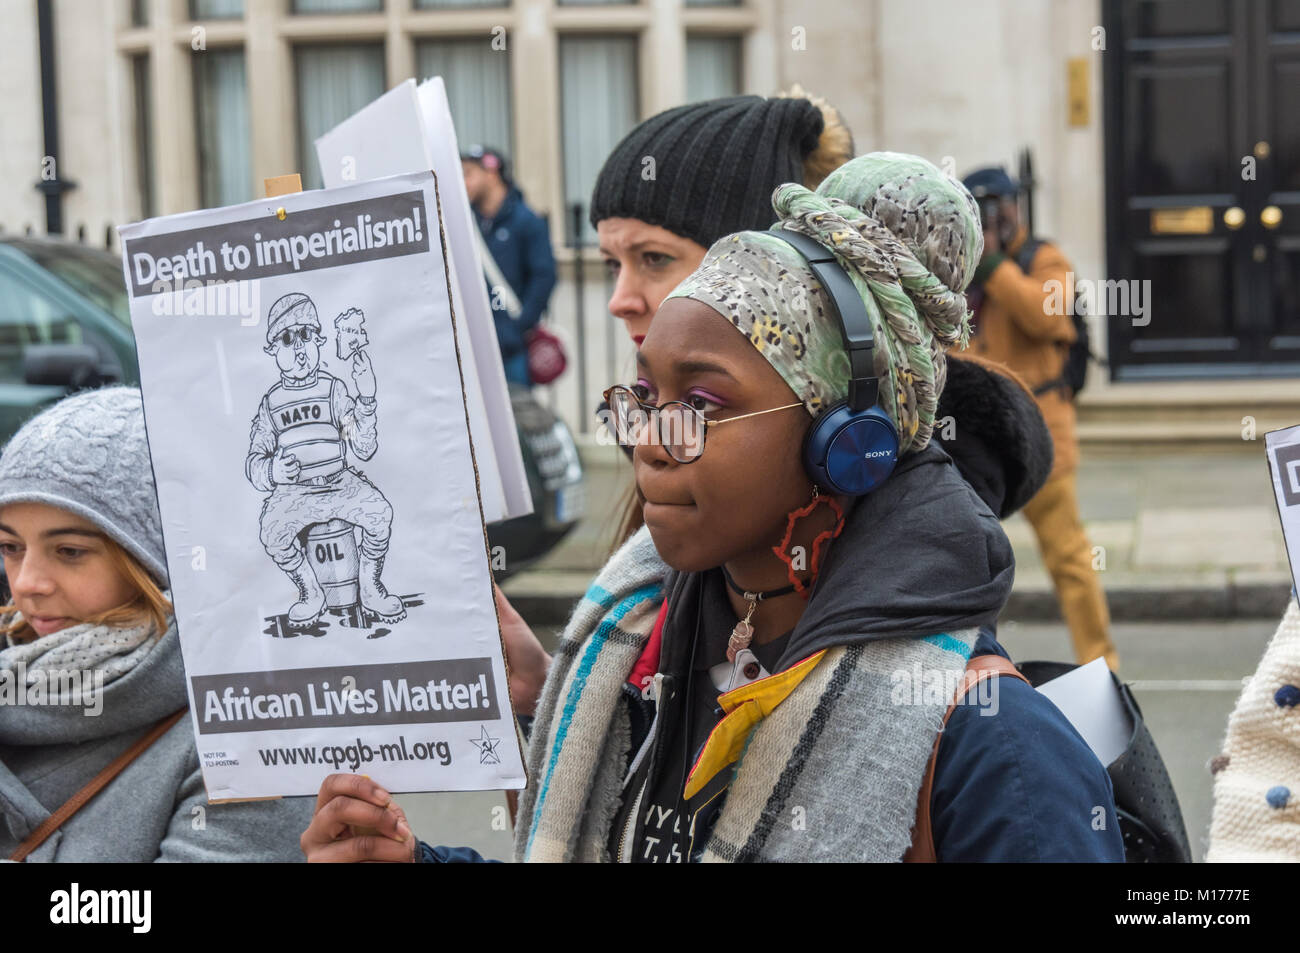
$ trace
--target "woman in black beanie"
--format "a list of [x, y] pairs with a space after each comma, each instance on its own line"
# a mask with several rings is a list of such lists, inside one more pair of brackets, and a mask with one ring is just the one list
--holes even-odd
[[823, 100], [809, 96], [796, 86], [790, 93], [770, 98], [743, 96], [709, 100], [669, 109], [640, 123], [613, 150], [599, 174], [592, 195], [590, 219], [598, 234], [600, 250], [616, 286], [609, 305], [611, 314], [623, 321], [638, 348], [662, 299], [700, 264], [708, 247], [723, 236], [746, 229], [766, 229], [775, 219], [770, 200], [776, 186], [793, 181], [814, 189], [824, 177], [853, 156], [853, 142], [837, 111]]
[[[614, 148], [598, 175], [591, 200], [590, 221], [597, 231], [599, 248], [615, 287], [608, 306], [611, 314], [622, 321], [635, 345], [639, 347], [662, 300], [701, 263], [709, 246], [725, 235], [745, 230], [766, 229], [775, 219], [770, 197], [778, 185], [797, 181], [812, 189], [853, 155], [853, 138], [836, 110], [823, 99], [807, 95], [797, 84], [791, 91], [771, 98], [740, 96], [708, 100], [669, 109], [640, 123]], [[630, 492], [613, 542], [615, 549], [642, 525], [641, 505]], [[602, 403], [597, 411], [603, 420], [607, 407]]]

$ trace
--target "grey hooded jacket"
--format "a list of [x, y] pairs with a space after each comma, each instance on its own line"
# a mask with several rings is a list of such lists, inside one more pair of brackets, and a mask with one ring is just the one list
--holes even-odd
[[[184, 716], [27, 858], [29, 862], [129, 862], [302, 861], [298, 839], [310, 820], [315, 803], [311, 797], [233, 804], [208, 804], [197, 758], [191, 719]], [[185, 675], [175, 624], [130, 672], [103, 686], [101, 714], [87, 717], [82, 706], [0, 704], [0, 859], [8, 858], [27, 835], [153, 725], [186, 705]]]

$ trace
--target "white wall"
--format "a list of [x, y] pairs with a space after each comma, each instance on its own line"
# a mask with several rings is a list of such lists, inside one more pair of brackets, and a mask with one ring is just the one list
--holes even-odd
[[[106, 227], [129, 221], [134, 193], [133, 165], [134, 129], [122, 119], [123, 97], [130, 97], [128, 66], [115, 50], [117, 3], [58, 0], [53, 4], [60, 143], [59, 177], [76, 182], [76, 188], [63, 194], [64, 235], [75, 237], [80, 226], [85, 225], [88, 243], [103, 244]], [[44, 195], [35, 189], [45, 151], [42, 118], [39, 37], [35, 3], [0, 3], [0, 35], [6, 39], [6, 55], [0, 63], [0, 100], [3, 104], [3, 140], [0, 144], [0, 225], [6, 233], [20, 233], [30, 226], [36, 235], [46, 233]]]
[[[950, 156], [959, 175], [979, 165], [1002, 162], [1013, 172], [1020, 147], [1032, 148], [1040, 185], [1035, 199], [1038, 231], [1059, 241], [1081, 275], [1104, 277], [1104, 195], [1101, 118], [1101, 52], [1091, 51], [1091, 31], [1100, 21], [1100, 0], [751, 0], [756, 26], [745, 39], [745, 91], [769, 95], [798, 82], [837, 105], [852, 130], [859, 153], [879, 149], [916, 152], [938, 163]], [[65, 229], [70, 236], [84, 223], [91, 242], [102, 242], [105, 228], [138, 218], [131, 78], [126, 58], [117, 48], [126, 3], [55, 0], [63, 170], [79, 187], [65, 196]], [[34, 187], [43, 154], [35, 3], [5, 3], [0, 5], [0, 32], [8, 41], [8, 54], [0, 63], [0, 101], [5, 103], [0, 159], [0, 225], [8, 232], [44, 229], [44, 202]], [[576, 320], [571, 280], [562, 279], [551, 302], [551, 315], [571, 344], [571, 369], [548, 395], [577, 431], [604, 388], [630, 373], [632, 350], [621, 325], [607, 313], [602, 266], [588, 262], [586, 287], [587, 395], [577, 394]], [[528, 164], [533, 178], [523, 183], [534, 206], [559, 216], [557, 111], [552, 90], [546, 107], [519, 119], [516, 135], [555, 161]], [[655, 0], [643, 54], [644, 107], [671, 105], [680, 96], [680, 49], [665, 40], [666, 0]], [[516, 97], [542, 73], [554, 87], [555, 55], [538, 0], [515, 0]], [[1074, 55], [1091, 58], [1091, 124], [1078, 130], [1066, 126], [1066, 60]], [[185, 159], [194, 148], [191, 110], [180, 99], [178, 115], [154, 115], [155, 157]], [[278, 39], [273, 49], [250, 51], [250, 70], [288, 70], [287, 45]], [[272, 85], [283, 95], [256, 106], [254, 123], [289, 114], [288, 81], [282, 76]], [[163, 206], [190, 207], [172, 200], [197, 184], [168, 167]], [[259, 177], [288, 160], [265, 156], [266, 134], [255, 149]], [[801, 29], [805, 48], [794, 49], [795, 28]], [[259, 19], [252, 33], [261, 37], [267, 25]]]
[[[833, 102], [852, 129], [858, 154], [876, 150], [913, 152], [940, 164], [949, 157], [958, 176], [983, 165], [1003, 163], [1014, 177], [1020, 149], [1032, 149], [1038, 186], [1035, 195], [1036, 231], [1059, 242], [1081, 276], [1104, 277], [1104, 200], [1101, 74], [1103, 53], [1091, 50], [1092, 29], [1100, 24], [1100, 0], [813, 0], [760, 0], [762, 31], [747, 42], [746, 92], [769, 95], [796, 82]], [[571, 371], [553, 388], [557, 409], [579, 430], [574, 407], [589, 413], [608, 375], [607, 335], [614, 334], [615, 372], [629, 373], [631, 351], [620, 323], [609, 317], [602, 299], [603, 277], [597, 266], [587, 265], [588, 400], [578, 400], [576, 373]], [[1089, 125], [1075, 129], [1067, 126], [1067, 59], [1089, 57], [1091, 90]], [[574, 334], [573, 286], [563, 279], [551, 302], [551, 316], [564, 333]], [[1093, 334], [1094, 345], [1104, 349], [1105, 333], [1099, 323]], [[794, 28], [801, 28], [805, 49], [793, 48]], [[1095, 374], [1090, 388], [1107, 387], [1103, 374]]]
[[6, 38], [4, 58], [0, 62], [0, 101], [3, 105], [3, 122], [0, 133], [0, 224], [6, 233], [22, 232], [29, 225], [38, 233], [45, 232], [44, 197], [34, 188], [41, 175], [41, 162], [44, 152], [41, 118], [39, 51], [34, 3], [0, 3], [0, 35]]
[[[1100, 0], [785, 0], [776, 0], [771, 39], [776, 76], [767, 93], [796, 81], [833, 101], [852, 129], [858, 153], [887, 150], [916, 153], [940, 164], [949, 158], [958, 177], [983, 165], [1003, 164], [1014, 177], [1020, 149], [1029, 146], [1036, 166], [1035, 231], [1059, 242], [1080, 276], [1105, 278], [1103, 146], [1101, 80], [1104, 52], [1092, 51], [1093, 29], [1101, 24]], [[1089, 124], [1078, 129], [1067, 126], [1067, 59], [1088, 57], [1091, 92]], [[799, 25], [805, 30], [806, 50], [792, 50], [791, 31]], [[1103, 328], [1094, 327], [1093, 343], [1105, 346]], [[1106, 386], [1097, 374], [1095, 386]]]
[[[80, 0], [55, 0], [54, 7], [60, 122], [60, 149], [64, 157], [64, 174], [77, 182], [77, 188], [64, 194], [64, 235], [75, 239], [79, 227], [85, 225], [87, 244], [103, 245], [106, 227], [126, 224], [132, 217], [126, 209], [127, 169], [134, 170], [135, 128], [121, 121], [122, 97], [131, 97], [129, 66], [115, 49], [117, 4], [109, 2], [85, 3]], [[155, 124], [154, 137], [165, 133], [160, 124]], [[130, 182], [131, 193], [136, 190], [133, 176]]]
[[[1032, 150], [1036, 178], [1035, 231], [1058, 242], [1080, 276], [1105, 277], [1103, 144], [1101, 82], [1104, 52], [1092, 51], [1092, 30], [1100, 24], [1100, 4], [1094, 0], [989, 0], [974, 5], [943, 0], [881, 0], [881, 106], [875, 140], [859, 147], [915, 152], [937, 162], [951, 156], [959, 176], [982, 165], [1003, 164], [1014, 177], [1020, 148], [1027, 146]], [[1067, 59], [1087, 56], [1091, 89], [1089, 125], [1075, 129], [1067, 125]], [[1101, 326], [1094, 328], [1093, 342], [1105, 345]], [[949, 38], [946, 46], [935, 47], [935, 37]], [[1093, 382], [1104, 387], [1100, 374]]]

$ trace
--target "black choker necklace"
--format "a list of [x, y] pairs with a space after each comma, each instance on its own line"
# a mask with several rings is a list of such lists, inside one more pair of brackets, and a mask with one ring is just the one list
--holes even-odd
[[753, 637], [754, 631], [751, 620], [759, 602], [767, 598], [773, 598], [794, 592], [797, 588], [794, 584], [776, 589], [756, 592], [743, 589], [732, 578], [723, 565], [722, 571], [728, 587], [748, 601], [749, 605], [745, 617], [736, 624], [729, 638], [727, 653], [728, 660], [734, 662], [738, 653], [748, 647]]
[[738, 585], [723, 566], [721, 568], [728, 587], [747, 600], [754, 602], [761, 601], [766, 598], [773, 598], [794, 592], [797, 587], [792, 584], [777, 589], [762, 591], [749, 591]]

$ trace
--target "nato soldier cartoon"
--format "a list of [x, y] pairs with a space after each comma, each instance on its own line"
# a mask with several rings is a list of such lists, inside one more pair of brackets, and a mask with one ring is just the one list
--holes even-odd
[[351, 375], [358, 396], [354, 399], [343, 382], [320, 368], [320, 346], [326, 342], [314, 303], [306, 294], [288, 293], [274, 302], [268, 314], [266, 354], [275, 357], [281, 379], [264, 395], [252, 424], [250, 449], [246, 461], [246, 476], [257, 489], [269, 493], [260, 516], [260, 539], [268, 554], [297, 587], [298, 599], [287, 612], [289, 626], [301, 628], [312, 625], [324, 610], [326, 596], [305, 556], [301, 534], [315, 525], [339, 518], [362, 529], [358, 563], [360, 603], [369, 615], [385, 622], [396, 622], [407, 614], [400, 598], [387, 592], [380, 579], [390, 537], [392, 508], [380, 491], [346, 461], [348, 449], [358, 460], [370, 460], [377, 450], [376, 380], [369, 356], [363, 348], [353, 351]]

